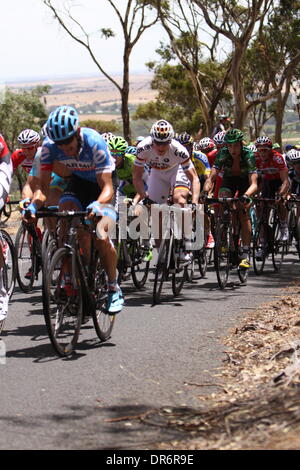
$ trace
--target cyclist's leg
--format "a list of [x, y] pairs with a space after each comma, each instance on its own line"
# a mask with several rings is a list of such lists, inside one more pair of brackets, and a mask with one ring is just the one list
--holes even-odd
[[4, 320], [7, 316], [8, 310], [8, 306], [9, 296], [5, 285], [4, 284], [3, 270], [5, 261], [4, 260], [2, 241], [2, 236], [0, 239], [0, 321]]

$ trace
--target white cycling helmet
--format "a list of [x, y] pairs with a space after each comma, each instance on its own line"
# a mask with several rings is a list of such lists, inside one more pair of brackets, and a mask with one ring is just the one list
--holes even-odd
[[199, 150], [203, 151], [206, 150], [211, 150], [215, 148], [215, 142], [209, 137], [204, 137], [199, 141], [198, 146]]
[[111, 139], [115, 137], [115, 135], [114, 134], [110, 132], [105, 132], [107, 133], [102, 133], [101, 135], [103, 139], [107, 142]]
[[226, 132], [227, 131], [221, 131], [217, 133], [216, 133], [213, 138], [214, 143], [218, 146], [221, 146], [225, 144], [224, 139]]
[[26, 147], [31, 146], [40, 142], [41, 138], [40, 134], [37, 132], [31, 129], [25, 129], [19, 134], [18, 139], [19, 144], [26, 148]]
[[290, 164], [293, 164], [300, 163], [300, 150], [292, 149], [288, 151], [286, 155], [286, 162]]
[[174, 131], [172, 126], [168, 121], [164, 120], [160, 120], [156, 122], [155, 122], [152, 127], [150, 133], [151, 136], [154, 141], [163, 142], [167, 143], [171, 141], [174, 137]]

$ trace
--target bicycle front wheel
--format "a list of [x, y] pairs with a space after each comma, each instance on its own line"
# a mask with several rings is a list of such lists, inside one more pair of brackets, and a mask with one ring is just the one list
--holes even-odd
[[214, 264], [217, 276], [218, 284], [221, 289], [224, 289], [226, 286], [228, 281], [230, 268], [230, 262], [229, 258], [230, 254], [230, 244], [229, 227], [221, 222], [216, 228], [215, 240], [214, 255]]
[[1, 232], [3, 240], [3, 251], [5, 263], [5, 272], [6, 270], [5, 279], [5, 286], [11, 299], [15, 286], [16, 280], [16, 256], [15, 247], [13, 242], [10, 236], [6, 231], [2, 229]]
[[132, 277], [135, 287], [139, 290], [143, 288], [146, 282], [148, 277], [150, 264], [150, 260], [152, 257], [152, 249], [149, 247], [148, 253], [144, 251], [141, 247], [140, 239], [132, 242], [131, 258], [132, 260], [131, 273]]
[[115, 315], [111, 315], [106, 312], [107, 292], [107, 285], [105, 272], [101, 264], [100, 257], [98, 253], [95, 259], [95, 264], [94, 287], [93, 292], [95, 303], [92, 312], [93, 321], [94, 325], [97, 335], [102, 342], [107, 341], [111, 336], [111, 335], [115, 320]]
[[66, 269], [71, 265], [71, 254], [67, 248], [60, 248], [54, 255], [49, 266], [48, 272], [44, 271], [43, 282], [43, 311], [49, 338], [54, 349], [59, 356], [68, 356], [73, 353], [79, 337], [83, 308], [82, 284], [81, 283], [78, 267], [76, 262], [75, 272], [70, 276], [71, 282], [65, 285], [65, 281]]
[[164, 282], [168, 277], [167, 260], [169, 250], [169, 246], [170, 242], [166, 239], [163, 239], [160, 246], [158, 256], [155, 272], [154, 284], [153, 289], [153, 305], [160, 303], [162, 289]]
[[286, 241], [282, 241], [280, 237], [280, 227], [279, 222], [277, 219], [274, 223], [272, 233], [273, 248], [272, 249], [272, 258], [274, 269], [275, 271], [279, 271], [281, 267], [287, 247], [287, 243]]
[[253, 265], [254, 271], [256, 275], [261, 275], [263, 272], [267, 255], [267, 246], [265, 241], [267, 237], [268, 231], [268, 226], [260, 221], [256, 228], [255, 235], [254, 233], [252, 252], [253, 250]]
[[16, 235], [15, 243], [16, 257], [17, 257], [16, 261], [17, 269], [16, 271], [18, 283], [23, 292], [27, 293], [32, 290], [35, 278], [35, 269], [34, 254], [36, 251], [36, 242], [29, 232], [26, 226], [22, 223], [20, 226]]

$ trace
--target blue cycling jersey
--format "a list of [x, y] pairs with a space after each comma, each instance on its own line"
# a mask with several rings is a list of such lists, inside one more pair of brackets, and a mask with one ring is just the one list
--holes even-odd
[[71, 157], [64, 154], [63, 149], [59, 148], [54, 142], [47, 138], [43, 142], [41, 154], [41, 171], [52, 171], [54, 161], [58, 161], [68, 167], [76, 176], [92, 182], [96, 182], [96, 175], [103, 173], [111, 173], [115, 168], [115, 164], [105, 141], [97, 131], [87, 128], [81, 128], [80, 133], [81, 145], [78, 156]]

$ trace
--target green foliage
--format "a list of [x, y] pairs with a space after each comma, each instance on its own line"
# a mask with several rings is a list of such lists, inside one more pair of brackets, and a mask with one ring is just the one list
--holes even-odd
[[115, 134], [120, 135], [121, 129], [120, 125], [114, 120], [110, 121], [95, 120], [89, 119], [90, 120], [81, 121], [80, 124], [81, 127], [86, 127], [91, 128], [99, 132], [100, 133], [111, 132]]
[[0, 131], [4, 136], [7, 143], [11, 151], [14, 149], [17, 144], [17, 138], [19, 134], [23, 129], [30, 128], [39, 132], [46, 120], [48, 115], [45, 106], [45, 100], [41, 99], [50, 91], [50, 86], [38, 86], [28, 91], [26, 90], [15, 92], [8, 88], [6, 89], [3, 103], [0, 106]]
[[[151, 119], [154, 121], [161, 118], [166, 119], [171, 122], [177, 132], [181, 132], [186, 131], [193, 134], [197, 133], [200, 125], [203, 120], [193, 85], [187, 71], [181, 64], [177, 65], [164, 64], [166, 63], [155, 66], [155, 74], [151, 84], [152, 88], [158, 91], [158, 95], [156, 101], [152, 101], [138, 106], [136, 111], [133, 115], [133, 119]], [[222, 78], [223, 64], [214, 62], [210, 60], [206, 60], [201, 63], [199, 67], [202, 79], [202, 85], [211, 100], [214, 100], [217, 87]], [[222, 102], [226, 104], [230, 102], [232, 94], [226, 88], [221, 96]]]

